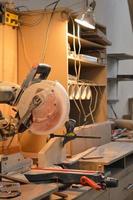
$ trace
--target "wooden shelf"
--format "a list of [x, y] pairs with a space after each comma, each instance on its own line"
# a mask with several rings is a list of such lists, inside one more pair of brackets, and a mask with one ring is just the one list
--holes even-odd
[[107, 66], [105, 65], [103, 65], [96, 62], [92, 62], [86, 61], [82, 59], [76, 58], [74, 58], [70, 56], [68, 56], [68, 60], [70, 64], [74, 63], [75, 59], [77, 63], [78, 62], [81, 62], [82, 66], [85, 67], [102, 67], [100, 68], [105, 67]]
[[76, 81], [70, 80], [68, 81], [68, 85], [71, 84], [69, 85], [73, 84], [81, 86], [82, 85], [89, 86], [102, 87], [106, 87], [106, 84], [90, 83], [92, 82], [89, 83], [85, 82], [79, 82], [77, 83]]
[[127, 74], [123, 75], [117, 75], [117, 80], [120, 81], [133, 81], [133, 75]]
[[[80, 38], [81, 46], [88, 49], [105, 49], [105, 46], [98, 44], [94, 42], [93, 42]], [[68, 41], [71, 45], [73, 42], [74, 37], [75, 39], [76, 45], [78, 45], [78, 37], [76, 36], [71, 35], [73, 34], [68, 33]]]
[[109, 99], [106, 101], [110, 104], [111, 103], [116, 103], [120, 100], [118, 99]]
[[108, 77], [108, 79], [107, 77], [108, 81], [117, 81], [117, 77]]
[[133, 59], [133, 55], [128, 54], [124, 53], [115, 53], [111, 54], [108, 54], [108, 58], [110, 58], [118, 60], [126, 60]]
[[96, 30], [91, 30], [81, 31], [81, 37], [87, 40], [94, 42], [94, 41], [99, 44], [107, 46], [107, 45], [109, 46], [113, 44], [107, 39], [107, 38], [106, 34], [102, 32], [99, 28], [94, 29]]

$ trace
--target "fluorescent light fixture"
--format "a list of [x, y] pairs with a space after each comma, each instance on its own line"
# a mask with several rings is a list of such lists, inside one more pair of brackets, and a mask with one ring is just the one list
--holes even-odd
[[91, 29], [95, 29], [95, 24], [94, 11], [96, 4], [96, 3], [94, 0], [89, 6], [89, 8], [87, 8], [87, 11], [80, 13], [75, 19], [76, 23], [80, 24], [80, 25]]

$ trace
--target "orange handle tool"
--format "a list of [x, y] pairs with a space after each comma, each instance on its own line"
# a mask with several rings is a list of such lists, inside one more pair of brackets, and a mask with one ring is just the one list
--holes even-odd
[[85, 186], [89, 186], [96, 190], [100, 190], [103, 188], [91, 179], [85, 176], [82, 176], [80, 179], [80, 183]]

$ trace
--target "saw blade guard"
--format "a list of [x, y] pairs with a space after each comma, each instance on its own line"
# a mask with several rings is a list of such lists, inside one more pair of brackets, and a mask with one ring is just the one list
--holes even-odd
[[22, 119], [29, 108], [30, 105], [33, 98], [37, 95], [38, 95], [41, 100], [41, 102], [39, 106], [32, 110], [32, 122], [29, 128], [29, 129], [33, 134], [42, 135], [47, 135], [54, 132], [55, 131], [64, 126], [64, 124], [68, 119], [69, 118], [70, 104], [68, 95], [65, 89], [58, 81], [54, 81], [44, 80], [39, 83], [33, 84], [26, 89], [22, 96], [22, 97], [19, 102], [18, 109], [20, 120]]

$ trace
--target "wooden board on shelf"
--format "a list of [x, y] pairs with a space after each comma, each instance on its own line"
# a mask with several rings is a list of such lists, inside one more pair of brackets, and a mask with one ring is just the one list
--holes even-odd
[[81, 37], [82, 37], [87, 40], [89, 40], [93, 42], [95, 42], [99, 44], [106, 45], [104, 46], [109, 45], [107, 46], [111, 45], [111, 43], [107, 38], [107, 37], [102, 31], [97, 28], [97, 29], [94, 30], [84, 31], [81, 32]]
[[99, 64], [100, 63], [90, 61], [89, 63], [89, 61], [85, 61], [85, 60], [79, 58], [75, 58], [71, 56], [68, 56], [68, 59], [70, 64], [73, 63], [74, 63], [75, 59], [77, 63], [80, 62], [81, 62], [82, 66], [85, 67], [105, 67], [105, 65]]
[[[81, 45], [83, 48], [92, 49], [105, 49], [105, 46], [98, 44], [94, 42], [89, 41], [82, 38], [80, 38]], [[76, 45], [78, 44], [78, 37], [76, 36], [71, 35], [73, 34], [68, 33], [68, 41], [71, 45], [72, 44], [74, 39], [75, 39]]]

